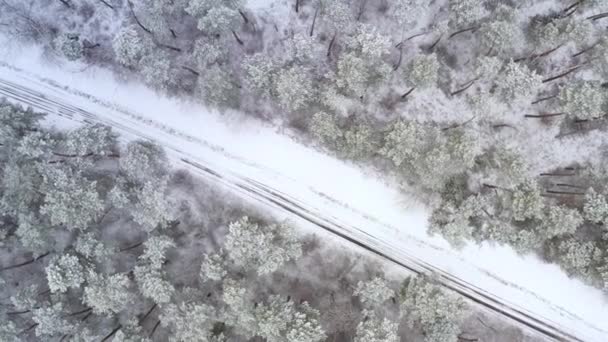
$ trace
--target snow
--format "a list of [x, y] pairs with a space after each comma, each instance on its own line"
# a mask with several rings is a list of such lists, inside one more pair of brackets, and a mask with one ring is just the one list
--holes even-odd
[[6, 43], [0, 61], [24, 70], [19, 72], [0, 64], [0, 81], [10, 81], [45, 94], [48, 100], [56, 98], [96, 114], [108, 122], [127, 139], [143, 136], [159, 141], [178, 164], [180, 158], [186, 158], [205, 165], [234, 179], [252, 180], [278, 190], [317, 215], [348, 229], [348, 234], [402, 260], [419, 260], [473, 284], [486, 294], [499, 298], [523, 311], [555, 325], [585, 341], [608, 341], [608, 307], [605, 296], [600, 291], [568, 277], [557, 266], [544, 263], [534, 256], [520, 257], [508, 247], [484, 245], [480, 247], [471, 245], [460, 251], [453, 250], [443, 239], [426, 235], [428, 211], [398, 191], [396, 185], [388, 184], [377, 175], [365, 172], [353, 165], [333, 158], [296, 142], [277, 128], [232, 111], [222, 114], [196, 103], [160, 95], [138, 83], [115, 79], [111, 72], [93, 67], [85, 68], [77, 63], [67, 63], [61, 66], [49, 65], [41, 60], [42, 51], [31, 47], [19, 47]]

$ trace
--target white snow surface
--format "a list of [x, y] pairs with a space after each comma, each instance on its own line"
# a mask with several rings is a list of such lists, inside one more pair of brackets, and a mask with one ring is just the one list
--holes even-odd
[[[428, 236], [426, 230], [428, 211], [396, 190], [399, 186], [387, 184], [378, 175], [366, 173], [354, 165], [336, 159], [296, 142], [276, 128], [238, 113], [219, 113], [196, 103], [159, 94], [136, 82], [118, 80], [107, 70], [70, 63], [59, 66], [45, 62], [39, 49], [4, 43], [0, 58], [0, 81], [9, 81], [79, 107], [110, 121], [118, 132], [127, 139], [144, 136], [155, 140], [166, 148], [177, 164], [184, 156], [229, 174], [251, 179], [279, 190], [297, 202], [305, 204], [344, 226], [357, 227], [363, 231], [357, 232], [353, 229], [349, 234], [363, 234], [387, 252], [396, 255], [409, 255], [473, 284], [485, 293], [497, 297], [529, 314], [559, 327], [584, 341], [608, 342], [608, 303], [605, 295], [600, 291], [569, 277], [556, 266], [544, 263], [534, 256], [520, 256], [508, 247], [470, 245], [460, 251], [454, 250], [441, 238]], [[61, 122], [58, 108], [50, 117], [51, 122]], [[23, 70], [18, 71], [6, 65]]]

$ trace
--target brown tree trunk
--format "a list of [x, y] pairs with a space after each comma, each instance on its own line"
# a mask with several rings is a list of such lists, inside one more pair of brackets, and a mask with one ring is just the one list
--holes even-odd
[[338, 33], [335, 33], [332, 38], [329, 44], [326, 56], [329, 57], [330, 57], [331, 53], [331, 50], [335, 41], [337, 34]]

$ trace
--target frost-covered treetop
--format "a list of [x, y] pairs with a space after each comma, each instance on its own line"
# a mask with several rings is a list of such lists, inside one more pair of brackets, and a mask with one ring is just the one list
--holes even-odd
[[349, 47], [359, 52], [368, 59], [377, 59], [389, 53], [390, 52], [391, 42], [388, 37], [380, 32], [373, 26], [363, 24], [358, 27], [354, 35], [347, 42]]
[[393, 322], [386, 318], [382, 319], [377, 316], [374, 311], [365, 310], [363, 313], [364, 319], [357, 325], [355, 339], [354, 337], [354, 342], [398, 342], [399, 340], [398, 329], [399, 323]]
[[283, 224], [279, 225], [273, 224], [265, 226], [252, 222], [245, 216], [239, 220], [231, 223], [229, 226], [229, 231], [225, 243], [226, 252], [231, 260], [237, 265], [253, 269], [260, 274], [265, 274], [273, 272], [287, 262], [298, 258], [301, 254], [301, 244], [298, 240], [292, 228]]
[[84, 268], [80, 263], [78, 257], [70, 254], [65, 254], [63, 255], [54, 257], [45, 269], [49, 287], [52, 292], [65, 292], [70, 288], [78, 288], [84, 281]]
[[373, 279], [365, 282], [361, 281], [358, 283], [356, 288], [354, 292], [354, 295], [359, 297], [362, 303], [366, 306], [372, 308], [379, 307], [386, 301], [395, 295], [394, 291], [388, 287], [387, 283], [382, 277], [377, 277]]
[[514, 101], [528, 99], [534, 96], [537, 92], [542, 83], [542, 77], [536, 73], [537, 72], [530, 70], [527, 66], [511, 61], [505, 65], [498, 78], [497, 83], [499, 89], [506, 101]]
[[152, 179], [156, 180], [167, 174], [168, 161], [165, 152], [161, 147], [151, 142], [145, 141], [135, 141], [128, 144], [126, 150], [122, 155], [120, 159], [120, 168], [128, 180], [139, 183], [143, 183], [147, 180]]
[[166, 259], [166, 255], [167, 249], [175, 247], [175, 242], [170, 238], [166, 236], [151, 236], [144, 244], [144, 252], [139, 258], [150, 263], [153, 268], [161, 268], [163, 263]]
[[441, 65], [435, 53], [428, 55], [421, 55], [414, 58], [408, 65], [406, 69], [406, 79], [413, 87], [426, 88], [435, 85], [438, 79], [438, 72]]
[[487, 13], [481, 0], [449, 0], [449, 27], [453, 30], [464, 29], [478, 23]]
[[607, 113], [606, 102], [607, 97], [606, 96], [605, 91], [598, 83], [592, 82], [573, 82], [561, 87], [558, 98], [560, 102], [563, 111], [580, 119], [593, 119], [603, 116]]
[[112, 45], [117, 62], [128, 67], [133, 67], [137, 66], [147, 47], [146, 41], [139, 35], [135, 26], [126, 26], [119, 31], [112, 41]]
[[83, 43], [80, 39], [79, 35], [74, 33], [65, 33], [67, 34], [62, 34], [55, 38], [54, 42], [55, 48], [69, 60], [74, 61], [79, 59], [83, 57], [84, 51]]

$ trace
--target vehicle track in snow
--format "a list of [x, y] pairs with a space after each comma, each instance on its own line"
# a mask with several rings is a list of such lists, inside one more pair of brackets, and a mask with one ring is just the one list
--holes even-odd
[[[0, 95], [14, 102], [29, 106], [36, 110], [59, 116], [72, 121], [104, 124], [110, 126], [126, 139], [140, 138], [154, 140], [165, 147], [169, 155], [178, 166], [186, 168], [203, 177], [228, 188], [247, 198], [286, 212], [310, 223], [413, 273], [431, 275], [446, 288], [467, 298], [481, 307], [494, 312], [516, 323], [551, 339], [561, 341], [585, 341], [584, 337], [569, 329], [561, 327], [557, 323], [498, 297], [464, 280], [428, 263], [387, 241], [383, 241], [361, 228], [346, 224], [326, 210], [317, 208], [296, 198], [297, 194], [287, 194], [266, 184], [203, 160], [186, 152], [176, 145], [168, 142], [161, 134], [198, 144], [210, 150], [254, 168], [264, 168], [259, 165], [243, 158], [229, 154], [223, 148], [135, 114], [128, 109], [66, 87], [51, 80], [40, 78], [4, 64], [0, 63], [0, 68], [23, 74], [22, 82], [16, 83], [3, 77], [0, 72]], [[107, 109], [108, 113], [101, 115], [80, 107], [77, 103], [61, 96], [62, 92]], [[539, 296], [494, 275], [485, 270], [479, 271], [502, 282], [507, 286], [512, 286], [543, 301]], [[557, 306], [545, 303], [555, 311], [574, 320], [582, 321], [582, 319]], [[348, 208], [368, 220], [382, 224], [380, 220], [370, 215]], [[313, 191], [338, 205], [344, 205], [318, 190]], [[583, 322], [590, 328], [608, 335], [606, 330]], [[28, 82], [37, 82], [35, 89], [28, 87]], [[414, 243], [424, 244], [423, 241], [413, 238]], [[272, 174], [273, 170], [263, 169]]]

